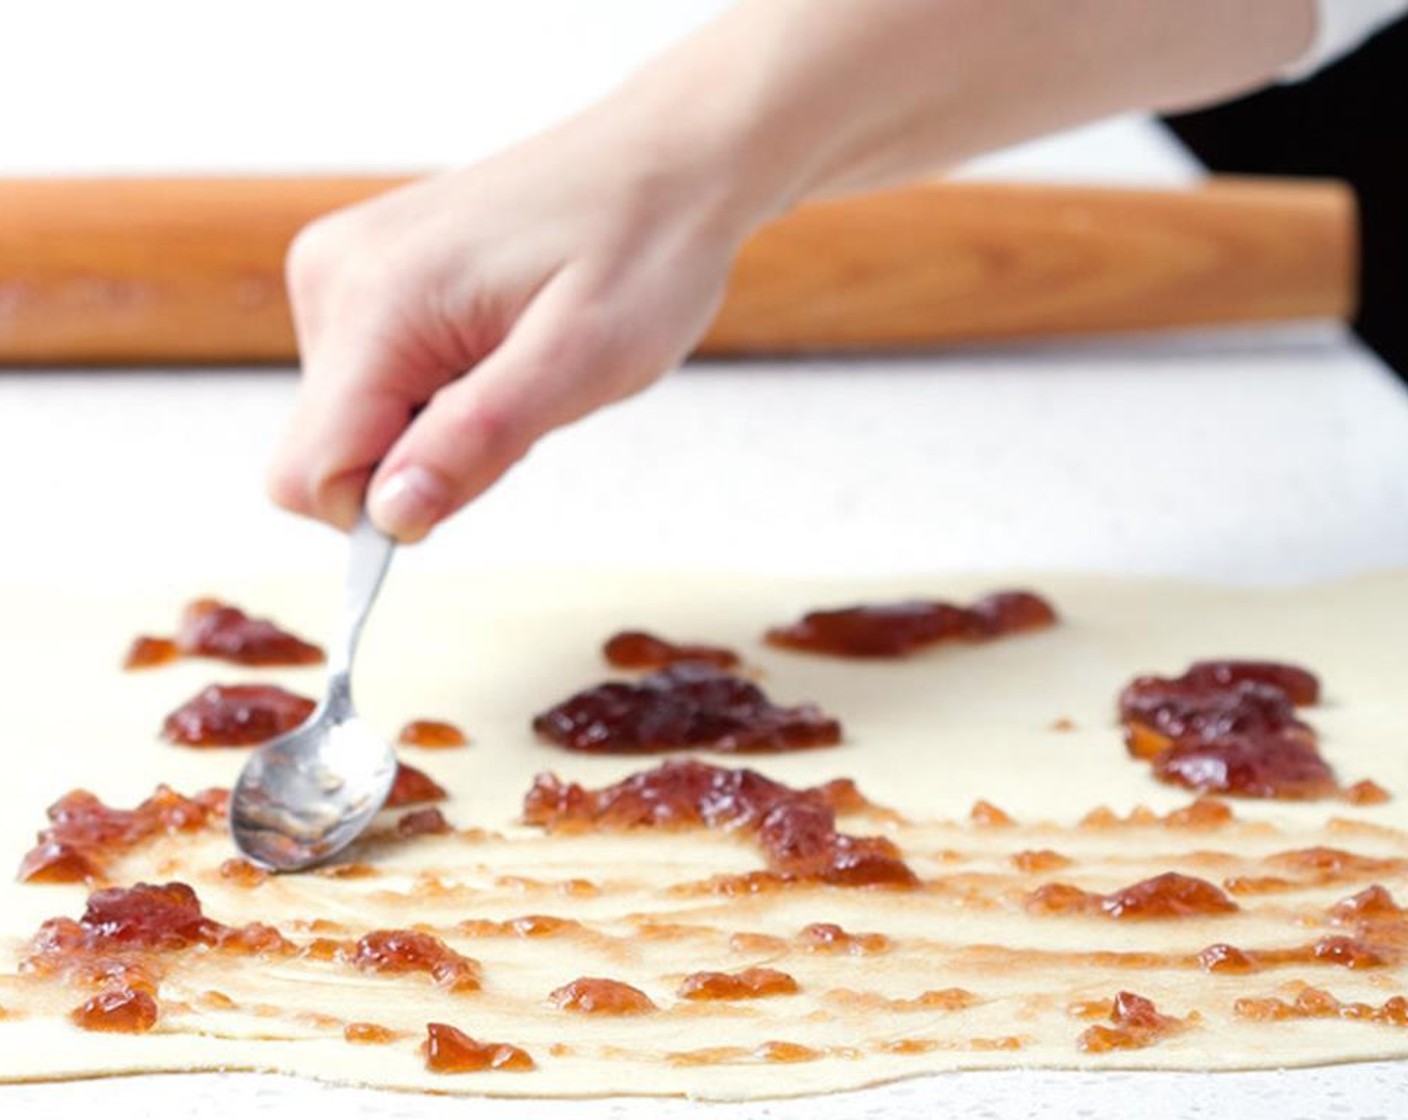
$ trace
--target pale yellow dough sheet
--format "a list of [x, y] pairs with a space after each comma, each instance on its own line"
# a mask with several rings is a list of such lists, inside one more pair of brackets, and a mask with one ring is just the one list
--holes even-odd
[[[15, 975], [25, 941], [45, 918], [82, 912], [84, 887], [0, 884], [0, 1082], [214, 1068], [283, 1071], [348, 1083], [452, 1093], [529, 1095], [672, 1094], [735, 1099], [835, 1090], [945, 1070], [1002, 1067], [1242, 1069], [1408, 1056], [1408, 1029], [1342, 1019], [1252, 1024], [1232, 1013], [1239, 996], [1293, 997], [1304, 982], [1374, 1005], [1408, 990], [1408, 968], [1285, 967], [1243, 976], [1209, 975], [1194, 967], [1093, 967], [1060, 955], [1098, 950], [1192, 953], [1217, 940], [1247, 948], [1298, 945], [1335, 932], [1326, 908], [1370, 881], [1239, 898], [1240, 912], [1216, 919], [1135, 923], [1031, 916], [1021, 904], [1030, 888], [1054, 880], [1106, 891], [1170, 869], [1212, 880], [1267, 873], [1266, 855], [1318, 845], [1408, 859], [1407, 572], [1274, 593], [1106, 578], [1028, 576], [838, 583], [736, 578], [594, 577], [565, 572], [393, 579], [365, 639], [358, 702], [388, 738], [409, 718], [452, 719], [474, 738], [467, 750], [403, 752], [451, 791], [443, 810], [461, 834], [368, 845], [348, 857], [375, 863], [374, 877], [291, 876], [239, 888], [216, 871], [234, 851], [221, 832], [152, 843], [116, 867], [116, 881], [184, 879], [197, 889], [209, 916], [231, 924], [268, 920], [303, 942], [299, 919], [323, 918], [351, 938], [371, 929], [422, 925], [483, 966], [483, 991], [454, 996], [419, 976], [366, 976], [344, 965], [300, 959], [254, 962], [195, 952], [173, 967], [156, 1030], [132, 1037], [82, 1032], [65, 1015], [88, 994]], [[839, 748], [709, 762], [752, 766], [793, 785], [850, 776], [884, 812], [845, 819], [847, 831], [890, 835], [926, 884], [915, 893], [807, 886], [738, 898], [671, 887], [763, 866], [748, 839], [706, 832], [556, 837], [518, 823], [523, 793], [543, 769], [595, 787], [656, 763], [657, 757], [585, 757], [537, 743], [528, 725], [534, 712], [611, 675], [598, 650], [609, 633], [629, 627], [737, 647], [777, 702], [815, 701], [845, 723]], [[118, 662], [135, 633], [169, 631], [184, 600], [213, 592], [314, 637], [324, 634], [338, 597], [336, 586], [291, 582], [103, 595], [0, 588], [0, 678], [6, 681], [0, 860], [16, 866], [51, 802], [78, 785], [119, 806], [133, 806], [162, 781], [186, 793], [231, 782], [247, 752], [173, 748], [155, 736], [165, 713], [208, 683], [269, 679], [314, 695], [320, 669], [250, 671], [203, 660], [123, 674]], [[1155, 825], [1075, 826], [1091, 808], [1175, 810], [1191, 800], [1127, 757], [1112, 715], [1117, 690], [1139, 671], [1179, 672], [1191, 659], [1229, 656], [1293, 659], [1322, 674], [1326, 701], [1307, 713], [1343, 782], [1372, 777], [1395, 796], [1385, 805], [1235, 803], [1237, 822], [1201, 833]], [[922, 595], [962, 600], [1014, 583], [1049, 595], [1064, 616], [1057, 630], [975, 646], [943, 646], [902, 662], [860, 663], [785, 653], [761, 645], [762, 630], [815, 607]], [[1089, 1023], [1068, 1013], [1072, 1001], [1107, 999], [1127, 988], [1196, 1023], [1149, 1048], [1092, 1056], [1075, 1043]], [[526, 1048], [538, 1063], [533, 1073], [431, 1074], [418, 1051], [427, 1020]], [[747, 1002], [692, 1004], [675, 993], [686, 973], [776, 967], [796, 977], [799, 994]], [[645, 990], [660, 1010], [632, 1018], [583, 1017], [549, 1007], [547, 993], [581, 975], [613, 977]], [[889, 952], [842, 956], [807, 951], [796, 934], [812, 921], [886, 934]], [[530, 914], [576, 919], [580, 928], [542, 939], [467, 930], [459, 923]], [[1022, 873], [1009, 857], [1027, 849], [1055, 849], [1075, 862], [1059, 871]], [[973, 993], [965, 1009], [907, 1008], [893, 1002], [952, 987]], [[370, 1020], [405, 1033], [387, 1045], [350, 1045], [341, 1026]], [[981, 828], [967, 817], [979, 798], [1002, 807], [1018, 824]], [[811, 1061], [770, 1063], [758, 1048], [778, 1040], [813, 1049]], [[1408, 903], [1408, 885], [1394, 873], [1374, 878]], [[720, 1048], [723, 1060], [693, 1065], [690, 1053]], [[234, 1010], [214, 1008], [211, 990], [235, 1000]]]

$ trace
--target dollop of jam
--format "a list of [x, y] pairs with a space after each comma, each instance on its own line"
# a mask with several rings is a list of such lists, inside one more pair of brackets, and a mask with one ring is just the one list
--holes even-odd
[[162, 736], [170, 742], [193, 747], [240, 747], [260, 744], [296, 728], [311, 716], [316, 706], [314, 701], [271, 684], [211, 685], [166, 716]]
[[1337, 788], [1334, 774], [1313, 743], [1297, 735], [1227, 735], [1214, 740], [1178, 743], [1158, 754], [1153, 760], [1153, 772], [1161, 781], [1203, 792], [1225, 793], [1245, 797], [1306, 800], [1332, 796]]
[[1169, 919], [1230, 913], [1240, 908], [1219, 887], [1203, 879], [1174, 872], [1168, 872], [1104, 894], [1088, 892], [1069, 884], [1053, 883], [1042, 885], [1027, 896], [1026, 904], [1028, 911], [1045, 914], [1099, 914], [1119, 920]]
[[796, 623], [767, 630], [765, 641], [775, 647], [852, 658], [898, 658], [935, 644], [948, 641], [976, 642], [1054, 626], [1058, 616], [1049, 602], [1034, 593], [1019, 590], [992, 593], [967, 608], [937, 600], [913, 600], [808, 612]]
[[1179, 678], [1139, 677], [1122, 691], [1118, 706], [1130, 755], [1150, 762], [1156, 779], [1200, 791], [1246, 797], [1304, 800], [1334, 796], [1340, 791], [1333, 771], [1320, 754], [1314, 729], [1298, 717], [1295, 708], [1319, 701], [1320, 683], [1312, 673], [1297, 666], [1273, 662], [1225, 660], [1196, 662]]
[[140, 1033], [152, 1030], [159, 1016], [158, 1004], [151, 993], [140, 988], [122, 987], [102, 992], [90, 998], [71, 1012], [70, 1019], [83, 1030], [103, 1032]]
[[442, 835], [450, 833], [454, 830], [439, 808], [432, 806], [408, 812], [396, 821], [395, 832], [399, 837], [407, 839], [425, 835]]
[[392, 788], [384, 805], [385, 808], [394, 808], [414, 804], [434, 802], [444, 800], [448, 797], [447, 792], [426, 773], [405, 763], [399, 763]]
[[1185, 673], [1183, 679], [1192, 684], [1219, 687], [1231, 687], [1246, 683], [1264, 684], [1277, 688], [1297, 707], [1314, 706], [1320, 702], [1321, 687], [1318, 677], [1308, 670], [1291, 664], [1257, 660], [1222, 660], [1194, 662]]
[[637, 670], [658, 670], [685, 661], [707, 664], [723, 670], [735, 669], [740, 663], [739, 655], [732, 650], [722, 647], [700, 644], [678, 644], [644, 631], [624, 631], [611, 636], [603, 646], [603, 656], [608, 663], [617, 668]]
[[1204, 948], [1197, 956], [1197, 963], [1205, 972], [1241, 974], [1290, 965], [1325, 964], [1355, 970], [1381, 968], [1397, 958], [1396, 952], [1386, 947], [1372, 944], [1358, 938], [1343, 936], [1325, 936], [1312, 943], [1290, 947], [1245, 950], [1225, 943], [1215, 943]]
[[233, 928], [205, 916], [193, 888], [179, 881], [162, 884], [139, 883], [131, 887], [103, 889], [90, 895], [81, 918], [54, 917], [43, 923], [31, 942], [20, 966], [25, 971], [99, 986], [109, 991], [141, 990], [153, 995], [164, 972], [164, 956], [198, 946], [233, 954], [283, 955], [292, 951], [292, 946], [275, 928], [258, 923]]
[[609, 829], [641, 827], [704, 827], [747, 831], [756, 838], [771, 870], [786, 878], [819, 880], [841, 885], [915, 886], [919, 880], [887, 838], [850, 836], [837, 831], [836, 811], [858, 808], [859, 794], [851, 782], [835, 782], [809, 789], [796, 789], [747, 769], [725, 769], [691, 760], [667, 763], [594, 791], [547, 774], [538, 776], [525, 799], [524, 816], [527, 823], [556, 828], [572, 825]]
[[362, 1021], [354, 1021], [344, 1026], [343, 1035], [346, 1042], [361, 1045], [377, 1045], [390, 1043], [396, 1039], [398, 1033], [378, 1023]]
[[657, 1010], [657, 1006], [643, 991], [623, 982], [607, 978], [581, 977], [554, 990], [548, 997], [550, 1004], [560, 1010], [591, 1014], [620, 1016], [642, 1014]]
[[731, 973], [712, 971], [695, 972], [685, 977], [678, 990], [679, 998], [699, 1001], [752, 999], [796, 993], [799, 989], [795, 978], [784, 972], [772, 968], [754, 967]]
[[397, 736], [398, 743], [429, 749], [446, 749], [462, 747], [468, 744], [469, 740], [465, 733], [456, 725], [450, 722], [433, 720], [414, 720], [404, 725]]
[[82, 882], [101, 878], [110, 862], [157, 836], [202, 830], [225, 814], [229, 794], [225, 790], [209, 789], [190, 799], [163, 785], [133, 810], [110, 808], [92, 793], [74, 789], [46, 810], [51, 825], [38, 834], [36, 845], [23, 857], [17, 878], [27, 882]]
[[240, 887], [253, 888], [263, 884], [269, 877], [269, 873], [246, 859], [233, 857], [222, 862], [218, 869], [221, 879]]
[[1238, 906], [1219, 888], [1206, 880], [1173, 872], [1167, 872], [1104, 895], [1100, 906], [1110, 917], [1120, 919], [1177, 918], [1227, 913], [1237, 910]]
[[430, 934], [408, 930], [378, 930], [362, 936], [346, 956], [354, 966], [363, 971], [388, 974], [419, 972], [428, 974], [437, 986], [456, 993], [474, 992], [480, 989], [479, 963], [454, 951], [438, 938]]
[[841, 741], [841, 724], [810, 704], [793, 707], [775, 706], [757, 685], [695, 661], [675, 664], [632, 683], [609, 682], [578, 693], [534, 718], [533, 729], [545, 740], [572, 750], [594, 753], [640, 753], [692, 748], [726, 752], [773, 752], [833, 745]]
[[1369, 856], [1342, 849], [1318, 845], [1307, 848], [1278, 852], [1266, 857], [1266, 862], [1273, 867], [1295, 871], [1312, 883], [1329, 884], [1356, 877], [1389, 874], [1403, 874], [1408, 865], [1402, 858]]
[[1119, 703], [1121, 721], [1140, 725], [1172, 741], [1209, 740], [1232, 734], [1273, 734], [1289, 731], [1307, 734], [1310, 729], [1296, 717], [1294, 706], [1287, 695], [1273, 685], [1249, 681], [1226, 686], [1188, 680], [1187, 676], [1170, 680], [1156, 677], [1139, 677], [1121, 692]]
[[1239, 998], [1233, 1004], [1233, 1014], [1248, 1020], [1270, 1022], [1297, 1019], [1333, 1018], [1371, 1022], [1400, 1027], [1408, 1027], [1408, 999], [1401, 995], [1391, 997], [1379, 1006], [1361, 1002], [1342, 1002], [1326, 990], [1314, 987], [1306, 987], [1291, 1001], [1274, 998]]
[[1390, 793], [1377, 783], [1369, 779], [1364, 779], [1350, 785], [1343, 790], [1344, 799], [1351, 804], [1360, 806], [1381, 804], [1390, 800]]
[[1185, 1021], [1159, 1013], [1154, 1003], [1147, 998], [1128, 991], [1121, 991], [1115, 997], [1109, 1017], [1111, 1025], [1096, 1024], [1086, 1029], [1078, 1038], [1077, 1045], [1082, 1051], [1093, 1053], [1144, 1048], [1183, 1028]]
[[453, 1026], [442, 1023], [427, 1023], [427, 1038], [422, 1047], [427, 1070], [440, 1073], [456, 1073], [482, 1071], [526, 1072], [535, 1069], [535, 1063], [526, 1051], [507, 1043], [479, 1042]]
[[179, 658], [181, 654], [179, 647], [174, 639], [145, 636], [140, 636], [133, 640], [123, 661], [123, 668], [128, 670], [148, 668], [168, 663]]
[[239, 608], [212, 598], [193, 601], [184, 610], [175, 639], [141, 636], [134, 640], [125, 662], [126, 669], [143, 668], [168, 662], [179, 656], [212, 658], [250, 666], [290, 666], [314, 664], [323, 661], [323, 650], [265, 619], [252, 618]]
[[1332, 919], [1340, 924], [1353, 924], [1395, 922], [1403, 917], [1405, 911], [1398, 906], [1391, 893], [1380, 884], [1373, 884], [1359, 892], [1335, 903], [1330, 912]]

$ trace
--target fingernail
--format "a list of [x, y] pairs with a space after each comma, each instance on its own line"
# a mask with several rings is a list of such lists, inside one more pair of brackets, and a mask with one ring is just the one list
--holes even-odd
[[449, 508], [450, 498], [448, 487], [438, 474], [420, 466], [412, 465], [400, 469], [377, 487], [369, 500], [368, 508], [373, 521], [384, 531], [400, 539], [415, 539], [425, 535]]

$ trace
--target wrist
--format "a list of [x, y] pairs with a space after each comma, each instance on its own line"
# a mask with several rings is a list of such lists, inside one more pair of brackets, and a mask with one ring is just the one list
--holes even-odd
[[738, 244], [767, 221], [791, 209], [814, 188], [820, 166], [832, 157], [832, 150], [797, 107], [795, 98], [783, 96], [763, 60], [749, 54], [766, 48], [756, 27], [734, 28], [728, 16], [645, 66], [588, 113], [601, 127], [592, 131], [609, 138], [609, 147], [646, 196], [686, 197], [693, 219], [711, 234]]

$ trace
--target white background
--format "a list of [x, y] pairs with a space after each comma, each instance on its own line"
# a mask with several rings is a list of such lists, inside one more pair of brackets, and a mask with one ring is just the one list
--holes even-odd
[[[417, 570], [529, 564], [880, 573], [1019, 567], [1165, 573], [1256, 583], [1304, 581], [1408, 563], [1408, 398], [1391, 374], [1333, 324], [1286, 329], [945, 353], [920, 358], [696, 364], [641, 397], [546, 441], [502, 486], [424, 546], [401, 556], [395, 578], [415, 579]], [[466, 162], [543, 124], [609, 87], [630, 65], [723, 5], [695, 0], [340, 3], [10, 3], [0, 13], [0, 174], [427, 169]], [[178, 595], [217, 586], [220, 572], [326, 571], [337, 579], [341, 548], [335, 535], [270, 510], [259, 477], [292, 390], [292, 371], [0, 373], [0, 462], [4, 508], [0, 577], [12, 582], [165, 583]], [[512, 1105], [419, 1100], [242, 1076], [0, 1089], [0, 1117], [70, 1115], [101, 1105], [112, 1118], [211, 1114], [303, 1118], [316, 1109], [366, 1116], [580, 1117], [1083, 1116], [1259, 1116], [1404, 1115], [1408, 1080], [1396, 1066], [1362, 1066], [1281, 1074], [1190, 1076], [963, 1075], [818, 1101], [742, 1109], [662, 1104]], [[996, 156], [965, 174], [1102, 182], [1181, 184], [1195, 175], [1188, 160], [1151, 124], [1130, 118]]]

